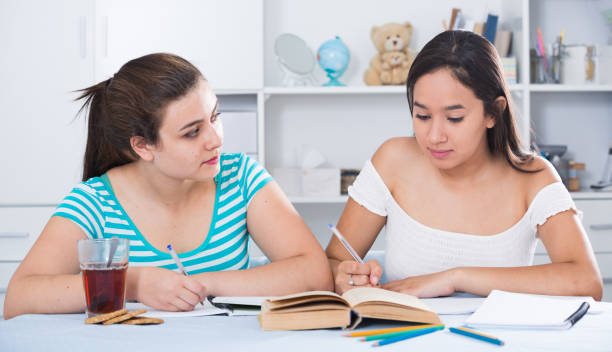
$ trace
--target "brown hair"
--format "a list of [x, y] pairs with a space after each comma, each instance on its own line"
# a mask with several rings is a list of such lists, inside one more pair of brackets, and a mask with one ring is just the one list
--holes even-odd
[[76, 100], [86, 99], [79, 113], [89, 106], [87, 143], [85, 152], [82, 178], [84, 182], [92, 177], [99, 176], [112, 168], [132, 162], [138, 158], [130, 144], [130, 137], [141, 136], [149, 143], [154, 144], [158, 142], [158, 131], [161, 124], [163, 111], [169, 103], [185, 95], [204, 77], [198, 69], [186, 60], [175, 55], [163, 53], [155, 53], [131, 60], [122, 66], [114, 76], [95, 85], [78, 91], [82, 93]]
[[[523, 168], [528, 165], [534, 160], [533, 154], [521, 147], [515, 116], [513, 112], [510, 93], [504, 77], [500, 59], [494, 46], [484, 37], [469, 31], [443, 31], [426, 44], [416, 57], [410, 69], [406, 85], [408, 102], [411, 112], [413, 111], [414, 95], [414, 87], [417, 80], [422, 76], [442, 68], [448, 68], [459, 82], [473, 91], [477, 98], [483, 102], [485, 114], [493, 116], [496, 126], [487, 130], [487, 141], [489, 149], [493, 155], [501, 154], [514, 169], [523, 172], [536, 172], [541, 170], [530, 171]], [[500, 96], [505, 98], [507, 102], [506, 107], [503, 111], [498, 108], [494, 101]]]

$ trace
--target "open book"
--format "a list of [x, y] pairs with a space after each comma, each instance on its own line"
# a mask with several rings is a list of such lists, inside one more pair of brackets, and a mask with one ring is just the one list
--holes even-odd
[[416, 297], [379, 288], [365, 287], [350, 289], [341, 296], [335, 293], [326, 291], [313, 291], [289, 295], [269, 300], [263, 302], [259, 319], [260, 325], [263, 330], [294, 330], [328, 328], [339, 327], [351, 329], [357, 326], [363, 318], [373, 318], [411, 322], [439, 324], [441, 322], [437, 314]]

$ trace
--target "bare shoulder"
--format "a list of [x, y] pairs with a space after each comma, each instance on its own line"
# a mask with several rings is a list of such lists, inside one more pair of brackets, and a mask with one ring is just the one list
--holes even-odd
[[533, 161], [522, 168], [530, 172], [527, 173], [521, 172], [522, 182], [525, 188], [528, 202], [529, 204], [540, 190], [546, 186], [556, 182], [561, 182], [561, 179], [553, 165], [546, 159], [540, 156], [535, 156]]
[[396, 176], [412, 165], [420, 159], [420, 151], [417, 143], [415, 137], [396, 137], [385, 141], [376, 151], [371, 160], [373, 165], [388, 186], [392, 184]]

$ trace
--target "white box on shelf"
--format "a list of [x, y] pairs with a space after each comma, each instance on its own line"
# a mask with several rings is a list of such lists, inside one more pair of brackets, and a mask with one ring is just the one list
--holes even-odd
[[597, 76], [599, 80], [599, 84], [612, 84], [612, 45], [598, 45], [597, 49], [597, 53], [598, 61], [596, 66]]
[[302, 196], [302, 170], [298, 168], [276, 168], [272, 170], [272, 175], [275, 180], [287, 196]]
[[340, 168], [316, 168], [314, 169], [308, 169], [302, 170], [302, 196], [340, 196]]

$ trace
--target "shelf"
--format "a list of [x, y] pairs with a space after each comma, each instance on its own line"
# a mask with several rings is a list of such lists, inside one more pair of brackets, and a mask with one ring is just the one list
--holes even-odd
[[220, 89], [214, 91], [216, 95], [254, 95], [258, 94], [261, 90], [259, 89]]
[[575, 200], [601, 199], [612, 199], [612, 192], [605, 192], [607, 191], [599, 192], [589, 191], [585, 190], [585, 191], [574, 192], [570, 192], [571, 197]]
[[342, 196], [338, 196], [316, 197], [288, 197], [292, 204], [309, 204], [332, 203], [346, 203], [348, 199], [347, 194]]
[[596, 84], [580, 85], [551, 84], [550, 84], [529, 84], [529, 90], [533, 92], [612, 92], [612, 85], [600, 85]]
[[296, 87], [268, 87], [264, 88], [264, 93], [274, 95], [299, 95], [342, 94], [405, 94], [406, 90], [405, 86], [401, 85], [402, 86], [355, 86], [333, 87], [314, 86]]

